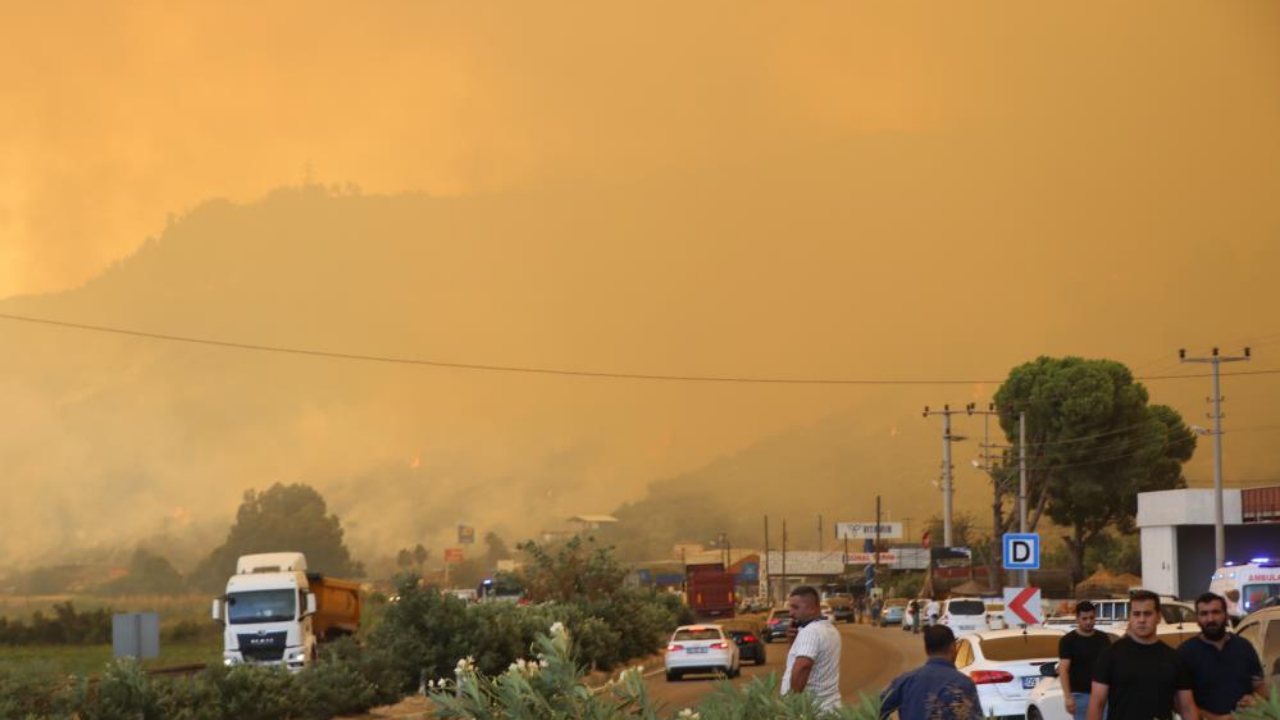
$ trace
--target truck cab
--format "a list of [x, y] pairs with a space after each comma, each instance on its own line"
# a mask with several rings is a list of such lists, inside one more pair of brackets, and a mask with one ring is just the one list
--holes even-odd
[[312, 626], [317, 607], [317, 597], [312, 592], [306, 569], [306, 559], [302, 553], [272, 553], [243, 556], [238, 560], [236, 574], [229, 578], [224, 596], [213, 601], [213, 618], [224, 622], [224, 663], [228, 665], [247, 664], [284, 665], [292, 670], [299, 670], [314, 662], [317, 655], [317, 638]]

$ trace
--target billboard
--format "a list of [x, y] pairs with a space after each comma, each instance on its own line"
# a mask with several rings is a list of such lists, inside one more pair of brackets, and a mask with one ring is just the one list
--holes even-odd
[[878, 525], [873, 522], [866, 523], [852, 522], [840, 522], [835, 525], [836, 539], [876, 539], [878, 526], [880, 539], [901, 539], [903, 535], [903, 523], [883, 522]]
[[458, 544], [474, 544], [475, 540], [475, 527], [463, 524], [457, 525]]
[[446, 548], [444, 551], [444, 561], [447, 563], [460, 563], [464, 561], [464, 552], [462, 548]]

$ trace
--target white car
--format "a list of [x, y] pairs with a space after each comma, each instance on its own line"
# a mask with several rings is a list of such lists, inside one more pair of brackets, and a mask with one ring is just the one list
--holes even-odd
[[1057, 663], [1059, 642], [1064, 632], [1038, 628], [1029, 628], [1025, 630], [1018, 629], [977, 632], [957, 640], [956, 667], [975, 682], [983, 717], [1022, 716], [1026, 714], [1032, 691], [1042, 680], [1042, 666]]
[[666, 677], [670, 681], [679, 680], [684, 674], [707, 673], [736, 677], [740, 674], [740, 656], [738, 646], [720, 625], [690, 625], [678, 627], [673, 634], [665, 652]]
[[940, 611], [938, 623], [949, 627], [958, 639], [973, 633], [986, 631], [990, 629], [987, 622], [987, 610], [985, 602], [981, 598], [963, 597], [944, 599]]
[[[1041, 667], [1045, 676], [1032, 692], [1026, 710], [1026, 720], [1073, 720], [1072, 715], [1065, 710], [1062, 688], [1057, 676], [1057, 660], [1052, 663]], [[1184, 641], [1199, 634], [1199, 625], [1185, 626], [1162, 624], [1157, 629], [1158, 639], [1175, 649]], [[1112, 642], [1124, 636], [1125, 627], [1112, 627], [1104, 631], [1112, 636]]]

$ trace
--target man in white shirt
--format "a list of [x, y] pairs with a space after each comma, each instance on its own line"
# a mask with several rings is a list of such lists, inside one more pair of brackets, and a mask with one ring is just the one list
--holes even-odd
[[838, 630], [821, 615], [819, 594], [811, 586], [799, 586], [792, 591], [787, 602], [791, 619], [788, 637], [793, 642], [787, 657], [785, 673], [782, 680], [781, 693], [807, 692], [814, 695], [823, 711], [840, 708], [841, 696], [839, 686], [840, 672], [841, 638]]
[[938, 601], [931, 597], [928, 601], [926, 608], [926, 619], [928, 625], [933, 626], [938, 624], [940, 617], [941, 607]]

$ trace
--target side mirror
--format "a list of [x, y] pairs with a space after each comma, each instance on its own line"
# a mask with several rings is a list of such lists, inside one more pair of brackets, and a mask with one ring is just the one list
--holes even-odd
[[1050, 677], [1054, 678], [1058, 677], [1058, 662], [1048, 662], [1039, 667], [1041, 677]]
[[308, 592], [306, 596], [306, 616], [310, 616], [315, 614], [317, 610], [317, 605], [316, 594]]
[[222, 622], [222, 601], [216, 598], [212, 600], [211, 611], [211, 616], [214, 621]]

